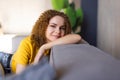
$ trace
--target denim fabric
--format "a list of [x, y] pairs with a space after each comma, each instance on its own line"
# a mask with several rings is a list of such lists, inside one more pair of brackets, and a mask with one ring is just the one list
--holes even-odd
[[10, 67], [10, 63], [12, 55], [12, 54], [1, 52], [0, 53], [0, 62], [4, 68], [5, 72], [5, 74], [9, 74], [11, 71]]

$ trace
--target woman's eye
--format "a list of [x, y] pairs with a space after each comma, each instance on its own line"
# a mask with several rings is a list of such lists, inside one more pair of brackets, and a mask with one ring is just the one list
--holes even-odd
[[53, 25], [51, 25], [49, 26], [55, 28], [55, 26]]
[[61, 27], [60, 29], [65, 30], [65, 27]]

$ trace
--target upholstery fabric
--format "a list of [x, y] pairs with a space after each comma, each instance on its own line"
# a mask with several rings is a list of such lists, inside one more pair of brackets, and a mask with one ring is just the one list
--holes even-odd
[[6, 80], [55, 80], [56, 76], [56, 73], [53, 67], [50, 66], [48, 62], [48, 58], [46, 57], [45, 57], [36, 65], [31, 65], [26, 68], [27, 69], [20, 74], [18, 75], [13, 75], [3, 78]]
[[106, 53], [95, 47], [87, 44], [70, 44], [68, 45], [62, 45], [54, 46], [51, 51], [50, 65], [51, 64], [56, 69], [57, 73], [57, 80], [120, 80], [120, 61], [117, 60], [113, 57], [107, 53]]

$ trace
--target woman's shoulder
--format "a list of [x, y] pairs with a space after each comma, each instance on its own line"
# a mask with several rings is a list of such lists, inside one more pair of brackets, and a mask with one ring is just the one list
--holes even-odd
[[22, 41], [23, 42], [30, 42], [30, 36], [27, 36], [23, 38]]
[[31, 43], [30, 36], [27, 36], [23, 38], [20, 43], [22, 45], [28, 45], [26, 44], [31, 45]]
[[24, 40], [27, 41], [25, 40], [30, 40], [30, 36], [27, 36], [22, 39]]

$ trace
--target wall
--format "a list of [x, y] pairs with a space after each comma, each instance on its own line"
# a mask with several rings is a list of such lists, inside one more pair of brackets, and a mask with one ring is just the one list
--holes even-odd
[[[0, 22], [2, 25], [4, 32], [5, 33], [11, 33], [24, 34], [28, 34], [30, 33], [35, 22], [38, 18], [40, 14], [44, 11], [48, 9], [52, 9], [51, 0], [0, 0]], [[76, 5], [76, 8], [80, 7], [80, 0], [68, 0], [70, 1], [74, 1]]]
[[[51, 9], [52, 8], [51, 5], [50, 0], [0, 0], [0, 22], [2, 25], [4, 32], [5, 33], [15, 33], [24, 34], [28, 34], [30, 33], [35, 21], [36, 21], [38, 17], [41, 13], [42, 12], [47, 9]], [[47, 1], [47, 5], [46, 3]]]
[[120, 59], [120, 3], [119, 5], [120, 1], [120, 0], [99, 0], [98, 13], [98, 47], [103, 50]]

